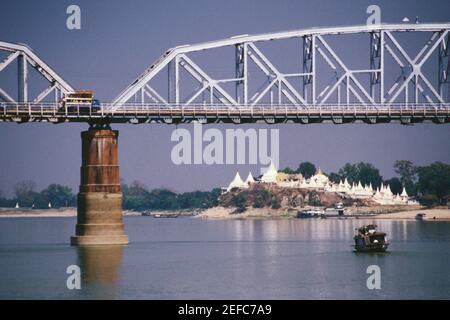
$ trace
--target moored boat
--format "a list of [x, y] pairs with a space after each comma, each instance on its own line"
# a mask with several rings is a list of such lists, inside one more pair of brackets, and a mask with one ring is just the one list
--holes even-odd
[[425, 220], [426, 218], [426, 214], [424, 213], [418, 213], [415, 217], [416, 220], [421, 221]]
[[325, 213], [324, 210], [318, 209], [311, 209], [307, 210], [303, 210], [298, 212], [297, 214], [297, 218], [312, 218], [325, 217]]

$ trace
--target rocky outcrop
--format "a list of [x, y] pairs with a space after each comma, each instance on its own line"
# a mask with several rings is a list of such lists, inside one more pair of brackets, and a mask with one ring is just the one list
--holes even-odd
[[248, 189], [243, 189], [235, 188], [226, 193], [221, 195], [219, 199], [219, 205], [225, 207], [238, 207], [242, 208], [246, 207], [261, 208], [267, 207], [276, 209], [281, 208], [289, 209], [290, 208], [296, 208], [310, 206], [333, 207], [336, 203], [341, 202], [346, 206], [369, 206], [374, 205], [373, 201], [369, 199], [354, 199], [347, 197], [343, 194], [335, 192], [327, 192], [316, 190], [280, 187], [273, 184], [260, 183], [251, 185]]

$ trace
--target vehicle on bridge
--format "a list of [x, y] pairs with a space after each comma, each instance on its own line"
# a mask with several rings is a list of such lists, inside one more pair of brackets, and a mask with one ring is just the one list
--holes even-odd
[[60, 112], [66, 112], [66, 110], [68, 114], [90, 114], [98, 112], [101, 108], [99, 100], [93, 98], [93, 90], [77, 90], [77, 91], [65, 94], [61, 102], [61, 106], [59, 109]]

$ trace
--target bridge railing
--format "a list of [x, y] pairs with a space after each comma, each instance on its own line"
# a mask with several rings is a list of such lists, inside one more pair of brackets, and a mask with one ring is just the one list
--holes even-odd
[[73, 104], [67, 106], [60, 103], [14, 103], [0, 102], [0, 118], [13, 117], [19, 117], [78, 118], [128, 117], [139, 116], [143, 117], [159, 115], [170, 116], [194, 116], [198, 115], [215, 116], [224, 116], [228, 115], [239, 116], [266, 115], [279, 116], [300, 114], [304, 115], [315, 114], [362, 114], [397, 113], [413, 114], [424, 113], [428, 115], [437, 114], [449, 115], [450, 109], [450, 103], [438, 104], [423, 103], [415, 104], [382, 104], [378, 105], [348, 104], [343, 105], [335, 104], [312, 105], [262, 104], [251, 106], [242, 105], [234, 106], [194, 104], [188, 105], [166, 104], [124, 104], [117, 108], [113, 109], [112, 104], [106, 103], [96, 106], [77, 105]]

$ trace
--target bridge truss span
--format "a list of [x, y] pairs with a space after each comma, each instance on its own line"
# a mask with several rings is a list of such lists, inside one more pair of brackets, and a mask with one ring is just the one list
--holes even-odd
[[[400, 24], [319, 28], [255, 35], [241, 35], [222, 40], [176, 47], [168, 50], [151, 66], [116, 97], [111, 106], [112, 110], [118, 110], [130, 104], [150, 104], [186, 106], [199, 104], [212, 106], [219, 105], [230, 107], [242, 106], [251, 107], [263, 104], [274, 106], [288, 105], [312, 108], [328, 105], [347, 106], [358, 104], [363, 107], [392, 106], [400, 104], [417, 105], [424, 103], [431, 105], [442, 105], [450, 102], [450, 58], [449, 39], [450, 23]], [[285, 40], [298, 41], [298, 54], [293, 55], [299, 66], [293, 64], [292, 69], [284, 72], [263, 48], [264, 44], [270, 42], [277, 43]], [[232, 77], [220, 78], [214, 76], [214, 70], [222, 68], [220, 58], [207, 66], [194, 56], [199, 53], [212, 51], [223, 48], [234, 49], [234, 67], [226, 73]], [[339, 44], [346, 35], [362, 35], [359, 47], [365, 48], [365, 56], [361, 58], [367, 65], [359, 69], [352, 66], [355, 56], [342, 54], [339, 49], [345, 45]], [[415, 51], [409, 49], [416, 40], [399, 41], [403, 34], [424, 34], [426, 38]], [[432, 76], [426, 73], [427, 64], [436, 65], [438, 69], [431, 71]], [[279, 55], [286, 54], [280, 46]], [[188, 81], [193, 81], [195, 85], [187, 85]]]
[[[6, 68], [17, 62], [17, 84], [13, 94], [12, 94], [0, 86], [0, 102], [15, 103], [31, 103], [38, 104], [44, 101], [52, 101], [57, 102], [67, 93], [75, 91], [71, 86], [41, 59], [26, 45], [0, 41], [0, 54], [6, 55], [0, 63], [0, 75], [6, 72]], [[30, 66], [40, 74], [46, 83], [46, 87], [42, 90], [39, 86], [32, 82], [29, 75], [29, 68]], [[32, 93], [35, 95], [32, 99]]]
[[[284, 123], [291, 122], [303, 124], [329, 122], [337, 124], [359, 121], [372, 124], [396, 121], [407, 124], [429, 121], [436, 123], [450, 123], [450, 23], [403, 23], [307, 29], [256, 35], [241, 35], [221, 40], [177, 47], [168, 50], [127, 87], [110, 103], [90, 103], [82, 105], [61, 98], [75, 90], [25, 45], [0, 41], [0, 75], [17, 59], [17, 96], [2, 88], [3, 83], [0, 77], [0, 121], [63, 123], [67, 122], [112, 123], [185, 123], [195, 121], [206, 123]], [[48, 86], [43, 91], [27, 77], [30, 64], [43, 78]], [[356, 37], [350, 45], [346, 37]], [[31, 98], [31, 90], [35, 93], [35, 98]]]

